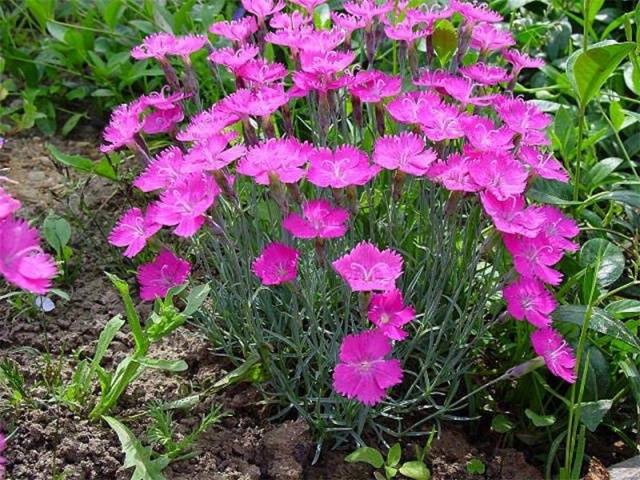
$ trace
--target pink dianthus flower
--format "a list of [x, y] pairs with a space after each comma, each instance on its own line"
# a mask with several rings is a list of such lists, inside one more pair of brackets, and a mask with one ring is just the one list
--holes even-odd
[[153, 261], [139, 266], [137, 272], [137, 279], [140, 286], [140, 297], [146, 301], [152, 301], [158, 298], [164, 297], [171, 288], [181, 285], [186, 281], [190, 273], [191, 266], [189, 262], [176, 256], [171, 250], [163, 249]]
[[370, 164], [368, 156], [362, 151], [355, 147], [348, 145], [339, 146], [333, 153], [330, 148], [316, 148], [310, 155], [310, 167], [307, 174], [308, 180], [313, 184], [320, 187], [343, 188], [358, 185], [363, 185], [372, 179], [380, 171], [380, 167]]
[[256, 183], [263, 185], [269, 185], [272, 177], [283, 183], [296, 183], [305, 176], [305, 166], [311, 156], [312, 148], [309, 144], [300, 142], [294, 138], [284, 138], [282, 139], [270, 139], [251, 148], [247, 151], [245, 157], [238, 162], [237, 173], [253, 177]]
[[260, 279], [263, 285], [271, 286], [294, 281], [297, 275], [297, 265], [299, 254], [296, 249], [281, 243], [274, 242], [266, 246], [263, 250], [260, 256], [255, 259], [252, 265], [252, 270]]
[[431, 164], [437, 160], [435, 152], [431, 149], [425, 149], [424, 140], [414, 133], [408, 132], [404, 132], [398, 135], [381, 137], [376, 141], [373, 154], [373, 162], [386, 169], [393, 170], [397, 169], [410, 175], [421, 176], [427, 173]]
[[401, 328], [406, 324], [412, 321], [415, 317], [415, 311], [413, 307], [405, 305], [402, 294], [397, 288], [386, 292], [373, 295], [369, 304], [368, 311], [368, 319], [387, 337], [392, 340], [402, 341], [409, 335]]
[[161, 226], [146, 215], [138, 208], [131, 208], [123, 214], [116, 225], [112, 230], [109, 236], [109, 243], [115, 246], [122, 247], [127, 247], [123, 254], [127, 257], [133, 257], [143, 250], [148, 239], [161, 229]]
[[539, 279], [522, 277], [508, 285], [503, 290], [503, 295], [506, 302], [508, 313], [518, 320], [526, 320], [537, 328], [549, 327], [552, 321], [550, 315], [555, 310], [557, 303], [552, 294], [548, 291]]
[[348, 212], [342, 208], [333, 206], [329, 201], [322, 199], [306, 201], [302, 206], [302, 215], [295, 213], [289, 214], [283, 221], [283, 228], [297, 238], [306, 239], [312, 239], [317, 238], [324, 239], [337, 238], [341, 237], [346, 233], [349, 216]]
[[535, 331], [531, 335], [531, 340], [535, 351], [538, 355], [542, 356], [549, 370], [555, 375], [570, 383], [575, 383], [576, 379], [576, 374], [575, 370], [576, 364], [576, 359], [572, 349], [557, 331], [551, 328], [543, 328]]
[[370, 291], [379, 290], [386, 291], [394, 289], [396, 280], [402, 275], [403, 265], [403, 258], [397, 253], [389, 249], [381, 251], [371, 243], [362, 241], [347, 254], [332, 263], [333, 267], [353, 291]]

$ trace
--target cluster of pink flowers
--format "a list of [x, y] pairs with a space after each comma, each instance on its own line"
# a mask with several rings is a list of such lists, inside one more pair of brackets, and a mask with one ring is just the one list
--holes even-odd
[[[128, 146], [147, 162], [133, 185], [140, 190], [158, 195], [145, 209], [133, 208], [123, 214], [109, 240], [132, 258], [165, 226], [179, 237], [193, 237], [202, 227], [219, 228], [211, 214], [220, 195], [236, 199], [234, 188], [235, 174], [247, 177], [268, 190], [283, 211], [282, 229], [295, 238], [313, 241], [322, 267], [325, 241], [343, 236], [358, 208], [358, 188], [374, 180], [382, 170], [392, 170], [393, 196], [397, 200], [406, 176], [435, 183], [450, 191], [451, 200], [475, 194], [512, 257], [515, 280], [503, 288], [508, 311], [517, 320], [526, 320], [537, 329], [531, 336], [534, 350], [543, 357], [552, 372], [570, 382], [575, 381], [573, 350], [550, 325], [556, 302], [547, 285], [558, 286], [563, 276], [553, 267], [567, 251], [576, 251], [577, 224], [554, 207], [531, 204], [525, 196], [528, 186], [538, 178], [567, 182], [568, 174], [547, 149], [549, 143], [545, 130], [552, 120], [533, 103], [510, 94], [521, 70], [541, 67], [542, 61], [512, 49], [516, 41], [500, 24], [501, 16], [483, 5], [452, 0], [446, 8], [410, 8], [408, 2], [357, 0], [344, 3], [344, 12], [333, 12], [331, 29], [315, 29], [312, 14], [322, 0], [295, 0], [300, 10], [284, 12], [285, 2], [270, 0], [242, 0], [248, 15], [237, 20], [216, 22], [209, 31], [230, 45], [209, 51], [208, 59], [213, 69], [224, 68], [235, 78], [236, 91], [184, 122], [184, 102], [199, 99], [191, 74], [189, 55], [208, 44], [205, 36], [152, 35], [131, 52], [136, 59], [155, 58], [164, 67], [169, 87], [117, 108], [105, 133], [104, 152]], [[352, 290], [367, 295], [368, 319], [375, 329], [344, 338], [334, 376], [335, 390], [372, 406], [403, 378], [399, 362], [387, 358], [395, 343], [408, 337], [402, 327], [416, 317], [412, 307], [406, 306], [396, 282], [403, 272], [403, 260], [397, 253], [363, 242], [332, 265]], [[268, 244], [251, 267], [264, 285], [273, 286], [296, 280], [301, 253], [285, 241]], [[189, 275], [189, 263], [164, 250], [152, 264], [141, 267], [138, 274], [145, 300], [161, 296]], [[328, 142], [332, 116], [348, 100], [352, 106], [353, 129], [363, 129], [365, 107], [372, 116], [375, 139], [371, 153], [353, 145]], [[448, 70], [432, 68], [434, 56], [431, 36], [438, 21], [449, 18], [459, 23], [457, 48]], [[291, 107], [302, 100], [312, 106], [319, 146], [295, 138]], [[375, 68], [375, 55], [385, 38], [402, 42], [403, 75], [392, 75]], [[167, 134], [175, 144], [152, 157], [146, 150], [144, 135]], [[262, 57], [266, 44], [287, 50], [293, 70]], [[358, 34], [368, 68], [358, 70], [351, 44]], [[298, 185], [308, 182], [319, 190], [316, 199], [306, 201]], [[180, 57], [186, 70], [181, 82], [167, 58]], [[427, 38], [426, 68], [421, 69], [417, 42]], [[479, 62], [462, 64], [469, 51], [476, 50]], [[387, 132], [392, 120], [398, 128]]]
[[55, 261], [52, 256], [44, 252], [40, 245], [40, 237], [37, 230], [29, 225], [27, 221], [15, 217], [14, 213], [20, 208], [21, 204], [0, 186], [0, 272], [8, 282], [26, 291], [40, 295], [44, 294], [51, 288], [52, 279], [57, 275], [57, 269]]

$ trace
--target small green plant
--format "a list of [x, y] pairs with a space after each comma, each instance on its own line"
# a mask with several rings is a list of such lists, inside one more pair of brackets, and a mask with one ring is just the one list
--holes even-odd
[[26, 389], [25, 379], [16, 362], [8, 357], [4, 359], [0, 360], [0, 386], [5, 393], [6, 401], [12, 408], [16, 408], [29, 399]]
[[67, 220], [52, 212], [50, 212], [43, 222], [42, 233], [43, 237], [55, 252], [55, 257], [61, 272], [63, 281], [68, 279], [69, 275], [69, 262], [73, 254], [73, 249], [68, 245], [71, 238], [71, 226]]
[[484, 463], [481, 459], [475, 457], [467, 462], [466, 469], [468, 473], [476, 475], [482, 475], [486, 472], [486, 467]]
[[171, 289], [163, 300], [157, 299], [146, 326], [142, 324], [129, 293], [129, 285], [115, 275], [107, 274], [113, 284], [118, 290], [124, 303], [126, 316], [135, 345], [133, 353], [120, 362], [114, 373], [107, 372], [100, 364], [109, 345], [124, 323], [120, 316], [116, 316], [108, 322], [100, 336], [94, 357], [91, 362], [82, 361], [78, 366], [71, 381], [64, 392], [63, 398], [71, 404], [82, 405], [92, 390], [93, 380], [97, 375], [101, 388], [101, 395], [90, 414], [91, 418], [98, 419], [112, 408], [126, 389], [142, 372], [146, 368], [152, 368], [175, 372], [187, 370], [187, 364], [181, 359], [172, 360], [149, 358], [147, 354], [152, 343], [158, 341], [171, 333], [185, 322], [200, 306], [205, 299], [210, 289], [207, 285], [193, 287], [186, 299], [186, 305], [181, 312], [174, 304], [174, 298], [185, 289], [186, 285]]
[[425, 462], [425, 458], [435, 437], [435, 430], [429, 437], [424, 447], [415, 446], [415, 459], [401, 464], [402, 450], [400, 443], [395, 444], [387, 451], [386, 459], [378, 449], [366, 446], [357, 449], [346, 457], [345, 460], [351, 463], [358, 462], [368, 464], [376, 469], [374, 476], [376, 480], [385, 480], [397, 478], [398, 474], [410, 479], [419, 480], [429, 480], [431, 477], [430, 471]]

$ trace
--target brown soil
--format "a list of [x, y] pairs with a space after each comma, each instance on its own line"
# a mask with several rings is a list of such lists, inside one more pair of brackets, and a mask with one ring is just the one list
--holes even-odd
[[[106, 424], [88, 422], [81, 408], [70, 408], [58, 400], [79, 359], [92, 356], [100, 330], [113, 315], [122, 312], [120, 299], [101, 272], [131, 270], [132, 265], [123, 265], [119, 255], [103, 238], [124, 204], [113, 185], [95, 179], [87, 189], [75, 173], [69, 179], [55, 167], [41, 137], [9, 138], [0, 154], [0, 167], [9, 167], [8, 176], [20, 182], [7, 187], [21, 200], [29, 217], [39, 216], [53, 207], [59, 214], [79, 218], [73, 224], [72, 248], [76, 251], [71, 282], [61, 287], [69, 293], [71, 300], [65, 303], [56, 299], [56, 309], [48, 314], [17, 314], [5, 304], [0, 305], [0, 359], [13, 359], [25, 377], [29, 402], [24, 402], [17, 408], [7, 407], [7, 390], [0, 385], [0, 430], [11, 433], [7, 451], [9, 479], [127, 480], [132, 473], [122, 469], [123, 457], [117, 437]], [[291, 420], [278, 424], [269, 424], [263, 400], [255, 389], [247, 385], [239, 385], [204, 400], [194, 407], [174, 414], [177, 435], [186, 435], [213, 404], [223, 405], [230, 414], [199, 438], [194, 457], [171, 464], [163, 473], [168, 480], [370, 480], [373, 474], [366, 466], [345, 463], [345, 451], [324, 451], [317, 466], [308, 465], [316, 447], [304, 422]], [[189, 370], [179, 374], [168, 374], [149, 369], [129, 387], [113, 413], [143, 441], [151, 420], [144, 412], [151, 402], [177, 400], [202, 391], [225, 374], [232, 366], [211, 353], [209, 343], [188, 326], [152, 348], [151, 356], [186, 360]], [[470, 444], [458, 430], [444, 430], [432, 449], [429, 459], [434, 480], [516, 480], [537, 480], [542, 478], [538, 471], [527, 463], [522, 453], [511, 449], [479, 449]], [[116, 337], [103, 363], [109, 370], [132, 349], [125, 327]], [[95, 157], [96, 138], [85, 140], [55, 141], [62, 151]], [[467, 463], [474, 458], [480, 459], [487, 467], [484, 475], [467, 474]]]

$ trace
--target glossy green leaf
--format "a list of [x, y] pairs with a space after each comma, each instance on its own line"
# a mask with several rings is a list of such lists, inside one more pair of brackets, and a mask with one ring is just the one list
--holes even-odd
[[[590, 329], [597, 332], [625, 342], [635, 348], [640, 350], [640, 344], [637, 338], [619, 321], [614, 319], [603, 310], [599, 308], [594, 308], [592, 314], [589, 324]], [[582, 326], [587, 308], [585, 305], [561, 305], [553, 312], [552, 316], [555, 321], [571, 323], [575, 325]]]
[[56, 252], [58, 256], [61, 256], [64, 248], [68, 243], [71, 237], [71, 228], [69, 223], [63, 218], [51, 212], [44, 221], [42, 231], [44, 237], [49, 244]]
[[580, 262], [583, 267], [592, 267], [597, 268], [597, 278], [598, 284], [602, 287], [606, 287], [612, 284], [622, 275], [625, 265], [625, 258], [621, 249], [611, 242], [603, 238], [595, 238], [588, 241], [582, 246], [580, 254]]
[[424, 463], [420, 461], [410, 461], [405, 463], [400, 467], [399, 472], [406, 477], [415, 480], [429, 480], [431, 476], [430, 472]]
[[552, 415], [540, 415], [533, 411], [529, 409], [525, 409], [525, 414], [532, 422], [536, 427], [547, 427], [553, 425], [556, 421], [556, 417]]
[[366, 463], [377, 469], [381, 468], [384, 464], [384, 460], [382, 454], [376, 449], [369, 447], [360, 447], [347, 456], [344, 460], [350, 463]]
[[580, 418], [582, 422], [587, 428], [589, 431], [594, 432], [603, 420], [604, 416], [611, 408], [613, 401], [611, 400], [599, 400], [597, 401], [580, 403]]
[[623, 163], [622, 158], [610, 157], [602, 160], [593, 165], [587, 173], [584, 180], [591, 189], [595, 188], [601, 185], [601, 183]]
[[614, 201], [626, 204], [634, 208], [640, 208], [640, 193], [634, 191], [628, 190], [617, 190], [608, 192], [600, 198], [613, 201]]
[[578, 50], [568, 58], [566, 69], [567, 75], [582, 106], [586, 106], [598, 93], [601, 87], [626, 56], [635, 49], [635, 44], [631, 42], [620, 43], [609, 40], [592, 45], [587, 51]]
[[389, 450], [387, 456], [387, 465], [394, 467], [398, 465], [400, 461], [401, 457], [401, 447], [399, 443], [395, 443]]
[[499, 433], [506, 433], [514, 429], [515, 426], [505, 415], [499, 414], [492, 419], [491, 425], [491, 429]]
[[453, 24], [447, 20], [441, 20], [436, 23], [432, 36], [433, 47], [440, 61], [444, 64], [453, 53], [457, 47], [458, 39], [457, 31]]
[[609, 114], [611, 122], [615, 130], [618, 131], [620, 130], [624, 122], [625, 118], [625, 114], [620, 102], [618, 101], [612, 101], [609, 106]]
[[188, 317], [194, 314], [201, 306], [206, 299], [211, 289], [208, 284], [202, 284], [204, 285], [199, 285], [192, 288], [187, 297], [187, 305], [182, 313]]

